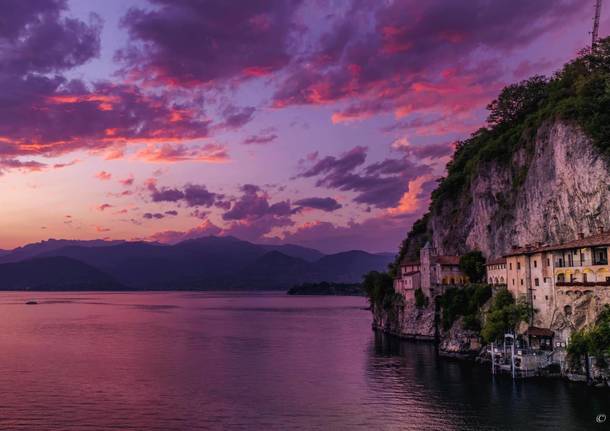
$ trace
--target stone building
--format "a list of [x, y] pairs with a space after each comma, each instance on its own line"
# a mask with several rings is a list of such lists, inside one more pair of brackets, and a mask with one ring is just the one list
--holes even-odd
[[496, 259], [486, 263], [486, 275], [487, 283], [495, 286], [506, 285], [506, 258], [502, 257], [503, 258]]
[[426, 296], [431, 297], [442, 294], [444, 289], [453, 285], [462, 285], [468, 282], [467, 276], [460, 269], [459, 264], [460, 256], [447, 256], [439, 255], [434, 247], [428, 242], [420, 251], [420, 257], [419, 261], [410, 261], [406, 260], [401, 263], [399, 273], [394, 282], [395, 291], [399, 292], [407, 299], [413, 299], [415, 290], [420, 288]]
[[610, 245], [610, 233], [603, 232], [587, 237], [580, 235], [578, 239], [558, 244], [548, 245], [539, 244], [520, 248], [515, 248], [505, 256], [506, 264], [504, 268], [488, 265], [487, 281], [502, 277], [502, 271], [508, 288], [516, 298], [525, 298], [535, 312], [531, 324], [537, 327], [550, 328], [554, 330], [559, 340], [567, 340], [571, 332], [593, 322], [605, 304], [610, 304], [610, 267], [608, 263], [608, 249]]

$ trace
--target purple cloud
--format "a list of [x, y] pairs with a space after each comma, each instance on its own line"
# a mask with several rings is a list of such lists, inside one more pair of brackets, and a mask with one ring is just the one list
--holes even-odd
[[223, 114], [224, 121], [223, 126], [229, 128], [239, 128], [251, 121], [253, 117], [256, 110], [254, 107], [249, 107], [239, 108], [232, 105], [224, 109]]
[[176, 202], [183, 201], [190, 207], [195, 207], [199, 206], [208, 207], [215, 205], [217, 199], [221, 199], [225, 196], [208, 191], [206, 186], [202, 185], [188, 184], [181, 190], [177, 188], [164, 188], [158, 189], [154, 183], [149, 183], [148, 188], [150, 191], [150, 197], [153, 202]]
[[164, 214], [158, 213], [150, 213], [148, 212], [143, 214], [143, 218], [148, 219], [161, 219], [165, 217]]
[[295, 201], [294, 204], [302, 208], [309, 208], [322, 210], [327, 212], [331, 212], [342, 208], [342, 205], [338, 203], [335, 199], [327, 197], [328, 198], [313, 197], [311, 198], [307, 198]]
[[501, 55], [527, 45], [544, 33], [560, 27], [564, 23], [584, 14], [581, 2], [576, 0], [554, 0], [499, 2], [480, 0], [457, 2], [450, 0], [398, 0], [390, 2], [354, 2], [346, 6], [342, 13], [333, 15], [329, 31], [320, 38], [316, 47], [291, 64], [274, 96], [274, 106], [279, 107], [298, 104], [326, 104], [345, 100], [350, 102], [343, 110], [332, 115], [334, 122], [365, 118], [380, 112], [393, 111], [402, 117], [413, 112], [434, 109], [446, 114], [472, 110], [485, 105], [503, 84]]
[[262, 145], [271, 143], [277, 139], [277, 135], [273, 133], [268, 134], [252, 135], [248, 137], [243, 141], [243, 144], [247, 145], [258, 144]]
[[370, 165], [364, 168], [362, 172], [355, 171], [366, 162], [366, 147], [356, 147], [338, 157], [328, 156], [318, 161], [310, 168], [298, 175], [300, 177], [317, 177], [316, 186], [339, 190], [356, 192], [355, 202], [381, 208], [389, 208], [397, 206], [401, 198], [408, 190], [409, 181], [426, 174], [432, 170], [429, 166], [416, 164], [410, 161], [406, 155], [398, 159], [387, 159]]
[[118, 54], [118, 58], [124, 62], [131, 75], [171, 85], [185, 86], [205, 84], [213, 81], [265, 75], [282, 68], [290, 61], [289, 48], [290, 35], [293, 29], [292, 16], [298, 8], [300, 0], [252, 0], [236, 5], [230, 2], [220, 2], [213, 0], [154, 0], [155, 9], [131, 8], [121, 22], [128, 31], [132, 41], [129, 47]]

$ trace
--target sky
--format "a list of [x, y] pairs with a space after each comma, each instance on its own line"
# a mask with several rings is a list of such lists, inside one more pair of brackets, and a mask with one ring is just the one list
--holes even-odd
[[[8, 249], [49, 238], [146, 240], [170, 243], [206, 235], [229, 235], [259, 243], [293, 243], [333, 252], [352, 249], [395, 251], [413, 223], [427, 211], [430, 193], [444, 173], [455, 144], [486, 123], [486, 107], [504, 86], [536, 74], [550, 75], [590, 43], [594, 0], [367, 0], [104, 0], [2, 0], [0, 18], [0, 248]], [[610, 32], [610, 3], [602, 8], [601, 37]]]

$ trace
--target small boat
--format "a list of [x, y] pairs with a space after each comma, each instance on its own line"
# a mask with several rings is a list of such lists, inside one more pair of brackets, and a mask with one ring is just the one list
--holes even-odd
[[24, 303], [27, 305], [34, 305], [38, 304], [38, 302], [34, 300], [29, 300]]

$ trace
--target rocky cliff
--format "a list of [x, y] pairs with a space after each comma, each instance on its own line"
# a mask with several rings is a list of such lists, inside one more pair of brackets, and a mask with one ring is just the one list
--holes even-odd
[[610, 172], [607, 162], [583, 131], [575, 124], [557, 120], [545, 122], [537, 131], [532, 142], [523, 142], [514, 152], [509, 162], [505, 160], [495, 160], [480, 164], [472, 181], [456, 199], [441, 201], [432, 208], [428, 223], [434, 245], [444, 254], [459, 254], [471, 249], [480, 249], [488, 258], [499, 256], [509, 251], [512, 245], [522, 246], [539, 242], [556, 243], [577, 238], [579, 233], [592, 234], [603, 228], [610, 231]]

